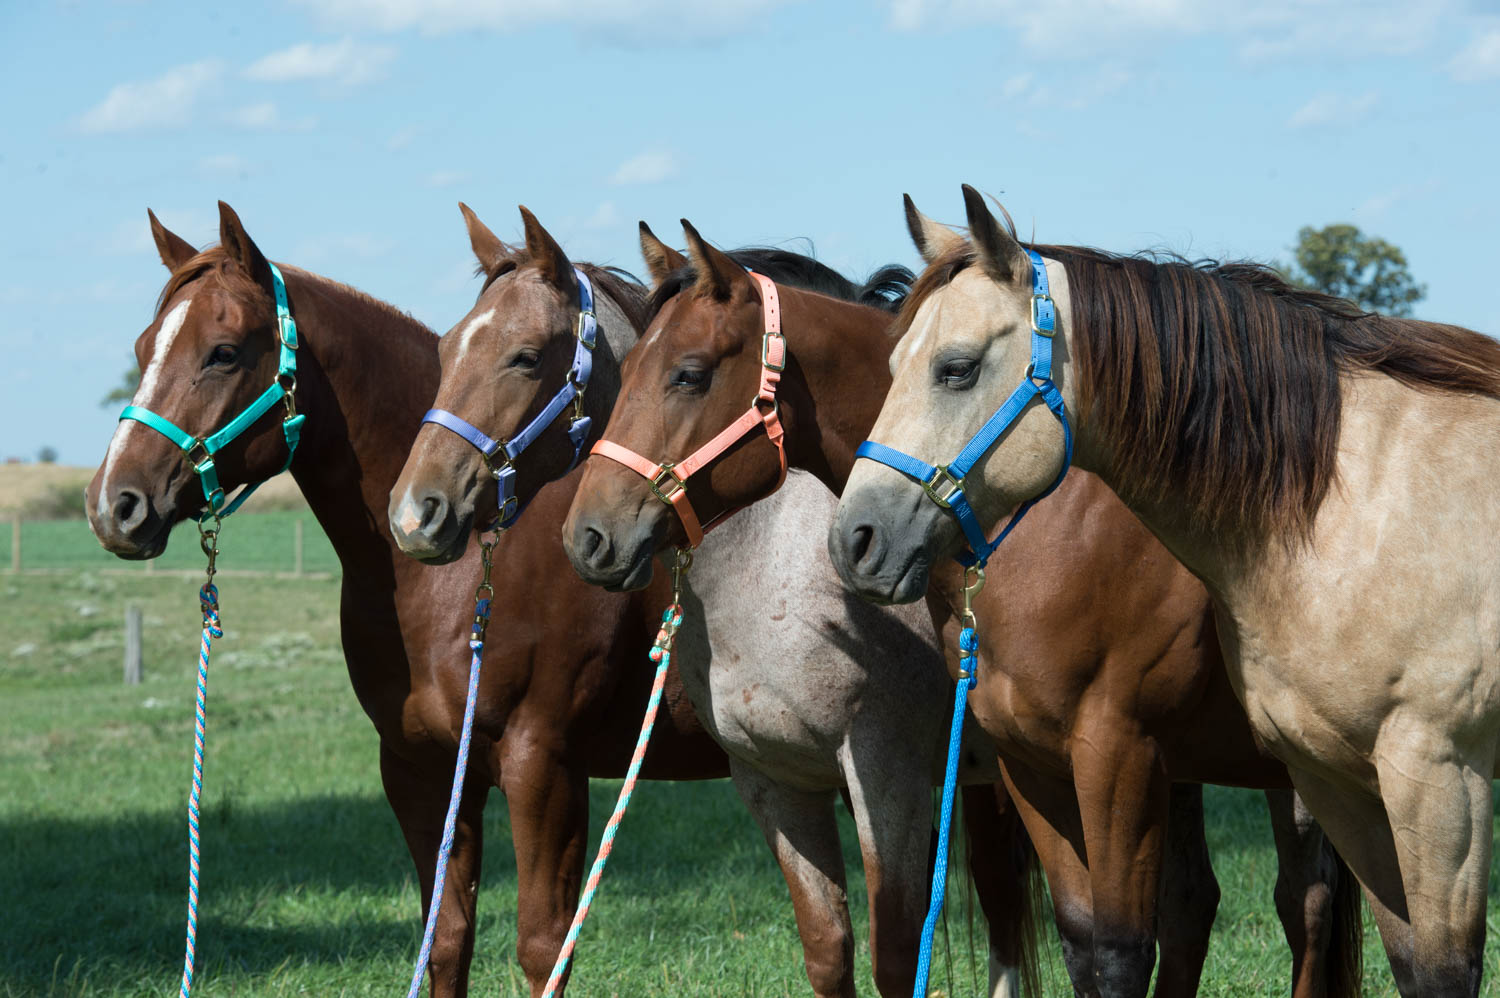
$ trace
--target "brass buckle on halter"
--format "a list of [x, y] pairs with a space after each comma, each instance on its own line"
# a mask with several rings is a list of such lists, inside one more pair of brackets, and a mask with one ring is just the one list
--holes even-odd
[[[654, 477], [650, 479], [649, 486], [652, 492], [666, 505], [671, 506], [675, 504], [675, 498], [685, 490], [685, 481], [676, 476], [673, 463], [667, 462], [661, 465], [660, 469]], [[669, 490], [664, 493], [663, 489]]]
[[[763, 367], [768, 370], [779, 373], [784, 372], [787, 352], [785, 345], [785, 337], [781, 334], [765, 333], [762, 342], [761, 362]], [[771, 363], [768, 356], [770, 341], [773, 335], [782, 340], [782, 360], [776, 364]]]
[[490, 455], [480, 450], [481, 457], [494, 480], [498, 481], [505, 469], [512, 468], [510, 457], [506, 453], [505, 449], [509, 442], [504, 440], [496, 453], [502, 455], [503, 459], [498, 467], [492, 463]]
[[596, 344], [584, 339], [585, 318], [594, 318], [597, 322], [597, 317], [592, 310], [580, 310], [575, 333], [575, 337], [581, 345], [590, 351], [594, 350]]
[[922, 482], [922, 487], [931, 500], [944, 509], [951, 508], [951, 499], [963, 490], [963, 479], [954, 477], [945, 465], [937, 465], [932, 476]]
[[[201, 474], [201, 466], [212, 459], [212, 454], [208, 451], [205, 440], [197, 439], [184, 451], [188, 462], [196, 474]], [[194, 455], [201, 451], [201, 458]]]
[[1039, 324], [1039, 307], [1042, 302], [1056, 305], [1050, 294], [1033, 294], [1030, 303], [1030, 323], [1032, 331], [1036, 334], [1048, 338], [1053, 338], [1056, 330], [1042, 328]]

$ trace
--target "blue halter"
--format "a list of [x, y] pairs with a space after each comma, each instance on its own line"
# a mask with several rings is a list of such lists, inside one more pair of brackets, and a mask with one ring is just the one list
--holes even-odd
[[279, 365], [276, 377], [261, 395], [220, 430], [204, 438], [194, 437], [165, 418], [146, 408], [132, 404], [122, 409], [119, 419], [138, 421], [164, 435], [182, 450], [200, 481], [208, 509], [198, 517], [200, 522], [212, 518], [223, 518], [236, 511], [263, 482], [246, 485], [232, 500], [228, 500], [219, 483], [213, 456], [280, 402], [284, 402], [287, 412], [281, 424], [289, 455], [278, 474], [289, 468], [296, 450], [305, 416], [297, 414], [295, 405], [297, 328], [289, 308], [284, 279], [275, 264], [269, 264], [273, 282], [279, 346]]
[[[988, 559], [1034, 504], [1059, 487], [1071, 463], [1073, 442], [1062, 395], [1052, 379], [1052, 345], [1055, 332], [1056, 313], [1043, 260], [1034, 250], [1026, 249], [1033, 273], [1033, 293], [1030, 304], [1031, 362], [1020, 384], [949, 465], [932, 465], [880, 443], [866, 440], [856, 451], [856, 457], [880, 462], [919, 482], [931, 500], [955, 516], [969, 546], [955, 557], [966, 567], [983, 567]], [[993, 541], [988, 540], [967, 499], [963, 481], [970, 470], [993, 447], [1036, 397], [1040, 397], [1063, 425], [1066, 456], [1058, 476], [1044, 492], [1021, 505]]]
[[[591, 418], [582, 414], [581, 403], [591, 375], [597, 328], [592, 284], [584, 273], [575, 266], [580, 298], [580, 313], [577, 326], [574, 358], [565, 383], [537, 416], [518, 433], [507, 441], [493, 439], [470, 423], [448, 410], [433, 407], [423, 416], [423, 422], [437, 424], [455, 433], [479, 450], [486, 466], [497, 483], [497, 529], [506, 529], [515, 522], [523, 508], [515, 494], [516, 470], [512, 464], [572, 402], [575, 408], [567, 431], [575, 451], [567, 470], [576, 466], [591, 427]], [[498, 453], [502, 460], [498, 467], [492, 461]]]

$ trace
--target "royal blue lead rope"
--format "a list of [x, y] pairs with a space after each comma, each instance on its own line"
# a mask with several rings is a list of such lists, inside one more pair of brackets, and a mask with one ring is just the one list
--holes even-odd
[[[953, 801], [967, 695], [974, 686], [977, 669], [977, 636], [970, 602], [983, 584], [983, 569], [989, 558], [1033, 506], [1061, 485], [1071, 463], [1073, 442], [1062, 394], [1052, 378], [1053, 342], [1056, 324], [1056, 305], [1050, 294], [1045, 262], [1038, 253], [1028, 248], [1026, 252], [1032, 269], [1033, 291], [1030, 307], [1031, 361], [1020, 384], [948, 465], [933, 465], [883, 444], [867, 440], [856, 450], [856, 457], [879, 462], [917, 481], [932, 501], [955, 516], [969, 548], [956, 554], [956, 559], [975, 575], [973, 584], [966, 583], [964, 625], [960, 638], [960, 667], [951, 726], [939, 829], [939, 843], [929, 908], [920, 945], [918, 971], [913, 993], [914, 998], [925, 998], [935, 929], [944, 899]], [[1064, 432], [1064, 460], [1058, 475], [1044, 492], [1022, 504], [993, 540], [988, 539], [966, 496], [965, 476], [993, 448], [1035, 399], [1039, 397], [1060, 421]]]

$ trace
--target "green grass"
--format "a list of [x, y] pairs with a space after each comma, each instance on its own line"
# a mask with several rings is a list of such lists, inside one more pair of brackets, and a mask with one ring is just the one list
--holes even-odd
[[[239, 513], [225, 521], [221, 542], [222, 567], [240, 570], [291, 572], [294, 564], [294, 523], [300, 519], [304, 525], [304, 572], [338, 572], [339, 564], [331, 546], [310, 512], [273, 512]], [[145, 571], [145, 563], [120, 561], [102, 548], [92, 534], [85, 520], [22, 520], [22, 570], [65, 570], [100, 569]], [[161, 570], [198, 570], [204, 563], [192, 523], [182, 523], [175, 530], [170, 545], [155, 564]], [[0, 567], [11, 566], [12, 524], [0, 522]]]
[[[186, 877], [185, 813], [198, 619], [193, 579], [84, 572], [0, 578], [0, 899], [0, 995], [154, 995], [173, 993], [180, 972]], [[227, 578], [220, 581], [226, 631], [211, 671], [197, 995], [389, 995], [403, 989], [419, 939], [418, 898], [410, 862], [380, 789], [374, 733], [352, 696], [336, 641], [336, 580]], [[574, 987], [576, 995], [802, 995], [807, 989], [784, 883], [731, 786], [645, 784], [637, 793], [582, 940]], [[1210, 840], [1224, 894], [1205, 977], [1204, 995], [1285, 994], [1289, 962], [1271, 903], [1275, 866], [1263, 804], [1256, 793], [1214, 789], [1209, 794]], [[521, 996], [524, 981], [514, 960], [515, 872], [504, 800], [497, 792], [490, 801], [473, 993]], [[964, 890], [955, 881], [950, 916], [951, 979], [941, 951], [934, 986], [948, 995], [975, 995], [984, 972], [980, 947], [971, 965]], [[122, 606], [139, 603], [145, 615], [145, 683], [121, 685]], [[1369, 994], [1393, 994], [1373, 930], [1366, 936]], [[1070, 993], [1049, 921], [1045, 994]], [[591, 791], [594, 843], [619, 785], [599, 780]], [[857, 934], [865, 938], [863, 880], [855, 862], [849, 877]], [[861, 992], [872, 993], [867, 951], [859, 951]], [[847, 855], [857, 856], [849, 821], [843, 819]], [[231, 523], [248, 538], [257, 515]], [[1488, 969], [1495, 974], [1497, 933], [1491, 932]]]

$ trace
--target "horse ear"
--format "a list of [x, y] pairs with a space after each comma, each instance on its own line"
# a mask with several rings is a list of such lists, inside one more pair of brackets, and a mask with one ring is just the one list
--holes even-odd
[[514, 250], [501, 241], [476, 215], [465, 203], [459, 201], [459, 207], [465, 221], [472, 249], [486, 276], [494, 274], [501, 264], [513, 258]]
[[152, 210], [148, 208], [148, 216], [152, 235], [162, 261], [169, 271], [175, 271], [198, 253], [196, 249], [184, 239], [166, 228], [159, 220]]
[[991, 276], [1000, 282], [1017, 282], [1025, 275], [1029, 284], [1029, 259], [1018, 240], [996, 220], [979, 191], [968, 185], [962, 185], [971, 239], [982, 263]]
[[558, 244], [525, 206], [519, 206], [525, 230], [526, 249], [531, 261], [549, 283], [566, 291], [576, 289], [577, 282], [571, 262]]
[[748, 288], [750, 280], [744, 269], [724, 252], [710, 245], [685, 218], [680, 221], [687, 237], [688, 253], [697, 275], [693, 291], [695, 297], [707, 297], [726, 302], [731, 298], [736, 285], [743, 284]]
[[230, 259], [243, 268], [246, 274], [257, 283], [268, 288], [272, 284], [269, 263], [246, 231], [238, 216], [227, 203], [219, 200], [220, 220], [220, 242]]
[[653, 288], [658, 287], [670, 275], [688, 264], [688, 260], [681, 253], [665, 244], [656, 237], [645, 221], [641, 221], [639, 225], [641, 249], [650, 276]]
[[954, 230], [935, 221], [919, 211], [909, 195], [903, 194], [905, 214], [910, 234], [924, 262], [930, 264], [955, 247], [965, 243], [964, 237]]

